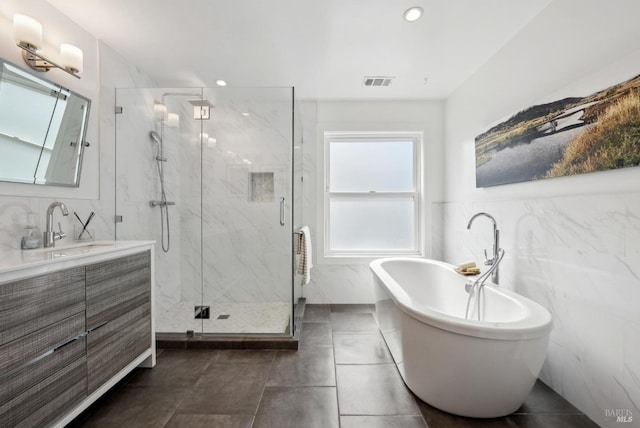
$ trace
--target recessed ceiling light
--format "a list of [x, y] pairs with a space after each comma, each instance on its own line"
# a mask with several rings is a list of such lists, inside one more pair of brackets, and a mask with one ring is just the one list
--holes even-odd
[[242, 112], [242, 115], [246, 117], [249, 117], [250, 115], [250, 113], [246, 112]]
[[227, 85], [227, 82], [223, 80], [217, 80], [216, 83], [217, 85], [222, 87]]
[[423, 13], [423, 9], [420, 7], [415, 6], [417, 7], [412, 7], [406, 10], [403, 15], [405, 20], [408, 22], [413, 22], [417, 20], [421, 17]]

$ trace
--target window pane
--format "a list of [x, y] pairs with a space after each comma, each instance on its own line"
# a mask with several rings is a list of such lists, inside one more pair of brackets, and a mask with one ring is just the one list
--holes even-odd
[[411, 250], [415, 249], [414, 240], [414, 200], [410, 197], [385, 198], [377, 197], [375, 198], [331, 198], [329, 212], [330, 218], [330, 250]]
[[402, 191], [413, 191], [413, 143], [410, 139], [403, 141], [378, 141], [356, 142], [330, 141], [329, 153], [330, 191], [337, 192]]

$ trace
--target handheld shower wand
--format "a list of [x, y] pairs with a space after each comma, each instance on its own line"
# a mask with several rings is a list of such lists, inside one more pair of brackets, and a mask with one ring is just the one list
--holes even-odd
[[[163, 157], [163, 146], [162, 137], [157, 132], [152, 130], [149, 134], [154, 143], [158, 145], [157, 153], [155, 159], [157, 162], [157, 169], [159, 174], [161, 195], [160, 201], [151, 201], [150, 206], [160, 206], [161, 222], [161, 238], [162, 248], [164, 252], [168, 252], [170, 247], [170, 229], [168, 205], [173, 205], [176, 203], [168, 202], [167, 199], [165, 190], [164, 175], [164, 170], [162, 162], [167, 162], [167, 159]], [[165, 242], [165, 227], [166, 229], [166, 245]]]
[[150, 136], [155, 143], [160, 144], [161, 144], [161, 138], [159, 134], [155, 131], [150, 131]]

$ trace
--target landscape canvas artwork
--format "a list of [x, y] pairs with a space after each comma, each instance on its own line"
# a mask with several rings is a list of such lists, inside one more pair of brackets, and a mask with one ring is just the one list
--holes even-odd
[[640, 74], [586, 95], [575, 94], [558, 100], [529, 107], [492, 127], [475, 138], [476, 170], [476, 187], [485, 187], [636, 166], [640, 165]]

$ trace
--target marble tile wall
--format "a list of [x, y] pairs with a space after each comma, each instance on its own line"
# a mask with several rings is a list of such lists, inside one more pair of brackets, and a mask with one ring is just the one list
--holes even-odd
[[590, 410], [589, 416], [601, 424], [608, 424], [604, 409], [623, 408], [639, 413], [637, 398], [640, 390], [640, 374], [637, 362], [640, 351], [638, 337], [640, 317], [636, 302], [640, 302], [640, 258], [637, 236], [640, 229], [640, 192], [616, 195], [595, 195], [492, 202], [475, 202], [438, 204], [433, 208], [442, 210], [442, 229], [445, 239], [444, 260], [455, 264], [473, 258], [479, 265], [484, 259], [482, 249], [492, 249], [491, 222], [480, 218], [475, 221], [470, 231], [466, 229], [467, 222], [474, 213], [485, 210], [496, 218], [501, 234], [501, 246], [507, 251], [501, 266], [501, 286], [511, 289], [540, 303], [552, 313], [554, 324], [547, 358], [540, 377], [563, 396], [569, 397], [578, 408]]
[[[163, 127], [154, 115], [153, 104], [162, 98], [163, 90], [142, 88], [123, 89], [118, 88], [115, 93], [115, 104], [123, 108], [123, 113], [115, 116], [116, 162], [115, 198], [116, 214], [122, 216], [123, 221], [116, 224], [116, 239], [148, 239], [156, 241], [156, 301], [159, 311], [180, 301], [180, 241], [181, 231], [178, 205], [168, 207], [170, 239], [170, 253], [165, 253], [162, 249], [162, 225], [160, 207], [151, 207], [150, 200], [161, 200], [161, 186], [155, 157], [159, 155], [158, 146], [150, 137], [150, 131], [156, 131], [163, 141], [163, 156], [167, 161], [162, 163], [167, 200], [176, 202], [180, 199], [179, 174], [179, 129]], [[167, 239], [165, 222], [165, 244]]]
[[[507, 252], [502, 269], [502, 286], [510, 287], [547, 307], [553, 315], [554, 325], [547, 357], [541, 376], [546, 383], [604, 428], [620, 426], [608, 413], [620, 409], [632, 412], [634, 425], [640, 414], [640, 378], [637, 364], [640, 347], [637, 340], [640, 294], [640, 255], [637, 250], [640, 230], [640, 168], [630, 168], [486, 188], [476, 188], [474, 138], [495, 121], [525, 107], [581, 93], [588, 94], [615, 76], [630, 76], [637, 72], [640, 56], [636, 41], [640, 36], [640, 29], [633, 17], [640, 12], [640, 3], [629, 0], [621, 0], [614, 9], [594, 1], [587, 6], [578, 0], [553, 1], [446, 100], [445, 130], [446, 134], [444, 183], [445, 187], [439, 231], [445, 260], [454, 263], [473, 258], [481, 262], [481, 249], [490, 247], [489, 225], [476, 221], [471, 231], [466, 231], [466, 222], [475, 211], [486, 211], [495, 216], [502, 231], [502, 245]], [[581, 41], [568, 50], [549, 50], [557, 41], [568, 38]], [[530, 54], [540, 50], [546, 51], [543, 57]]]
[[[305, 181], [304, 172], [304, 154], [305, 150], [306, 126], [302, 116], [301, 102], [294, 98], [294, 112], [293, 135], [294, 139], [293, 150], [293, 183], [292, 214], [292, 220], [293, 232], [297, 231], [303, 226], [308, 224], [304, 209], [304, 198], [309, 185]], [[301, 275], [297, 274], [297, 268], [300, 261], [300, 256], [295, 256], [293, 268], [294, 272], [293, 285], [293, 294], [294, 304], [303, 294], [303, 279]], [[299, 236], [293, 235], [294, 249], [297, 248]]]
[[[203, 131], [217, 139], [215, 145], [203, 147], [203, 223], [204, 295], [205, 301], [274, 302], [291, 300], [291, 190], [292, 158], [291, 135], [291, 89], [260, 89], [252, 90], [211, 90], [204, 98], [214, 98], [216, 107], [212, 120], [203, 124]], [[263, 190], [256, 198], [252, 197], [251, 174], [272, 176], [272, 188]], [[287, 219], [286, 228], [279, 224], [281, 197], [286, 199]]]
[[179, 220], [177, 224], [180, 230], [180, 253], [174, 255], [179, 261], [179, 271], [178, 296], [182, 302], [202, 302], [202, 280], [201, 245], [202, 241], [201, 196], [202, 192], [201, 181], [201, 145], [200, 138], [202, 122], [193, 120], [193, 108], [184, 100], [199, 98], [201, 94], [201, 90], [177, 90], [171, 92], [186, 93], [194, 92], [200, 94], [198, 97], [175, 96], [167, 98], [170, 111], [177, 112], [180, 116], [179, 139], [179, 157], [178, 162], [180, 173], [179, 196], [176, 200], [176, 209], [179, 213]]

